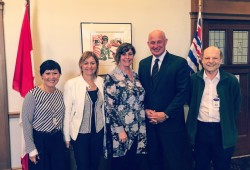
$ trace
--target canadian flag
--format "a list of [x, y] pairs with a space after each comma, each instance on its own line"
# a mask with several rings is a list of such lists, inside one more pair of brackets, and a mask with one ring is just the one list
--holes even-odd
[[[26, 4], [24, 16], [21, 30], [18, 48], [16, 62], [13, 80], [12, 86], [14, 90], [18, 91], [22, 97], [25, 97], [28, 91], [34, 87], [34, 78], [32, 68], [33, 68], [32, 64], [32, 60], [31, 56], [32, 46], [31, 31], [30, 26], [29, 15], [28, 4]], [[20, 116], [20, 122], [22, 134], [21, 137], [22, 148], [21, 153], [21, 158], [22, 170], [28, 170], [28, 155], [25, 151], [25, 144], [23, 134], [22, 124], [21, 113]]]

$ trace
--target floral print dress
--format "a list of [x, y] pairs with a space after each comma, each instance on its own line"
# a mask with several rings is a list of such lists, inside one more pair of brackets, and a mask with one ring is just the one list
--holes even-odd
[[[111, 73], [106, 76], [104, 83], [105, 112], [106, 116], [107, 133], [106, 136], [107, 144], [105, 147], [105, 156], [119, 157], [125, 155], [132, 145], [134, 141], [137, 141], [137, 154], [146, 154], [146, 135], [145, 114], [143, 102], [145, 94], [145, 91], [140, 82], [137, 75], [133, 70], [133, 81], [130, 80], [127, 75], [120, 70], [117, 66]], [[124, 129], [128, 137], [127, 141], [124, 143], [120, 142], [118, 135]]]

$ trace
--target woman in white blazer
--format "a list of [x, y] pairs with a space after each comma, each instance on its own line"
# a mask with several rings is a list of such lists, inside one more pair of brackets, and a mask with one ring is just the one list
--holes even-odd
[[69, 148], [70, 144], [72, 144], [74, 151], [75, 161], [76, 159], [77, 170], [98, 170], [100, 160], [103, 154], [103, 143], [105, 119], [104, 112], [103, 79], [97, 75], [99, 65], [99, 61], [97, 57], [94, 53], [90, 51], [85, 51], [82, 55], [79, 61], [79, 65], [81, 73], [81, 75], [77, 77], [71, 79], [67, 81], [64, 87], [64, 100], [65, 106], [64, 129], [64, 135], [67, 147]]

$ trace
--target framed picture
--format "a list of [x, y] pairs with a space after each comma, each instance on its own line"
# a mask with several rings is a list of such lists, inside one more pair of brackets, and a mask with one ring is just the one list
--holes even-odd
[[116, 65], [114, 58], [116, 51], [117, 47], [122, 43], [125, 42], [132, 43], [132, 24], [130, 23], [104, 23], [86, 22], [82, 22], [80, 23], [81, 29], [81, 37], [82, 53], [89, 50], [94, 52], [97, 56], [99, 60], [99, 73], [100, 75], [104, 75], [108, 73], [114, 69]]

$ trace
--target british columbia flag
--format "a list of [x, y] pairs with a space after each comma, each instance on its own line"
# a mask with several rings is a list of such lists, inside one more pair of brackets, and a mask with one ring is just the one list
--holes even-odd
[[202, 22], [201, 13], [199, 10], [197, 25], [197, 27], [193, 40], [188, 54], [187, 61], [190, 68], [190, 72], [193, 73], [194, 73], [201, 70], [202, 66], [201, 65], [201, 59], [202, 41]]

